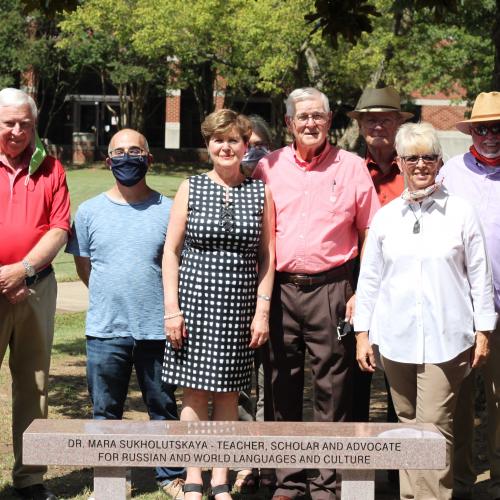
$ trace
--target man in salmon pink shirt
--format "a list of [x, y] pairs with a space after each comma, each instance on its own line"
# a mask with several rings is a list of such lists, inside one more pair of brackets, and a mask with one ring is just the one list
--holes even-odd
[[[270, 354], [272, 374], [272, 393], [275, 418], [279, 421], [301, 421], [303, 410], [304, 364], [306, 349], [309, 354], [314, 388], [313, 415], [315, 421], [349, 421], [351, 417], [352, 395], [352, 371], [355, 360], [355, 340], [352, 334], [343, 335], [342, 321], [351, 319], [354, 300], [353, 263], [360, 251], [357, 243], [363, 244], [371, 219], [380, 205], [373, 183], [363, 160], [355, 155], [330, 145], [327, 135], [333, 118], [327, 97], [315, 88], [299, 88], [290, 93], [286, 103], [286, 124], [294, 139], [291, 145], [271, 153], [261, 160], [255, 170], [254, 177], [262, 179], [271, 189], [276, 208], [276, 280], [271, 301], [270, 334]], [[296, 469], [277, 469], [277, 488], [273, 500], [286, 500], [304, 497], [307, 489], [305, 470]], [[309, 491], [313, 500], [335, 500], [336, 479], [334, 470], [320, 470], [318, 476], [310, 479]]]

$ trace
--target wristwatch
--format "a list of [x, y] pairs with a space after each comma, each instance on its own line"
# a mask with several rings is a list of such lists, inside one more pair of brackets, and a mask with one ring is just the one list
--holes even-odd
[[27, 277], [33, 277], [36, 273], [36, 271], [34, 267], [25, 259], [22, 262], [23, 267], [24, 265], [25, 272]]

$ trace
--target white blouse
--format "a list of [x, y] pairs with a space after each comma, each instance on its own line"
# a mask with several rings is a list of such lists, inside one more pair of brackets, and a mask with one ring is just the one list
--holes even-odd
[[404, 363], [438, 363], [449, 361], [474, 344], [474, 331], [492, 331], [496, 322], [491, 271], [482, 230], [473, 208], [466, 200], [450, 194], [442, 187], [421, 204], [397, 198], [378, 211], [371, 224], [362, 261], [356, 296], [354, 326], [356, 331], [369, 331], [370, 343], [377, 344], [381, 354], [391, 360]]

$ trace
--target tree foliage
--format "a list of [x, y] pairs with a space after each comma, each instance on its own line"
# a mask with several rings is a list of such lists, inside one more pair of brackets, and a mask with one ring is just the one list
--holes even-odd
[[144, 106], [151, 91], [159, 86], [164, 87], [167, 81], [169, 66], [166, 60], [153, 52], [145, 54], [136, 50], [132, 40], [138, 24], [137, 2], [133, 0], [87, 0], [73, 12], [67, 14], [60, 23], [61, 35], [57, 45], [67, 53], [73, 71], [85, 68], [94, 70], [102, 82], [103, 94], [106, 94], [106, 85], [112, 84], [117, 90], [120, 97], [120, 127], [132, 127], [142, 131], [144, 126]]

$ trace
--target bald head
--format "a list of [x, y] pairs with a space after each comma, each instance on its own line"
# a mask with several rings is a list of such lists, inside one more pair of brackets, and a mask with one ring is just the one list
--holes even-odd
[[140, 133], [132, 129], [122, 129], [113, 136], [110, 141], [108, 148], [108, 155], [114, 150], [119, 148], [128, 150], [131, 147], [138, 147], [145, 151], [149, 154], [149, 147], [146, 138]]

